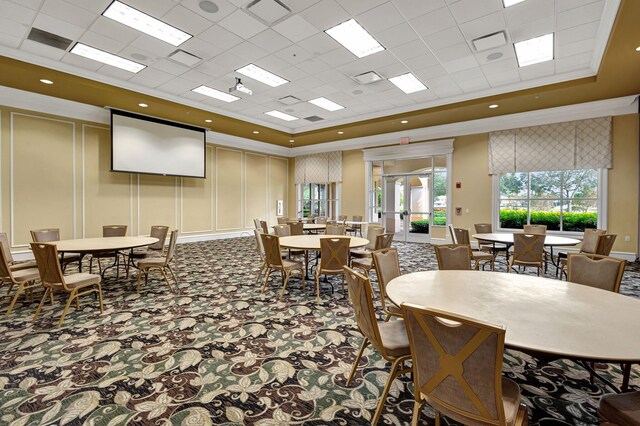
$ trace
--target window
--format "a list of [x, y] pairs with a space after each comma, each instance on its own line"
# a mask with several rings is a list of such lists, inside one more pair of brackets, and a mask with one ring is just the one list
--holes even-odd
[[298, 199], [298, 216], [306, 217], [311, 214], [323, 217], [337, 217], [338, 213], [338, 198], [339, 185], [336, 183], [328, 183], [324, 184], [301, 184], [297, 185]]
[[600, 188], [604, 187], [603, 178], [607, 174], [595, 169], [499, 174], [499, 208], [498, 227], [508, 229], [522, 229], [525, 224], [545, 224], [548, 231], [581, 232], [586, 228], [596, 228], [602, 222], [600, 207], [603, 203]]

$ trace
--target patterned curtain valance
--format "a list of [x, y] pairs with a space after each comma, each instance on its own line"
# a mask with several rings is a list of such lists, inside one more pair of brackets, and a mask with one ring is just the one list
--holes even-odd
[[295, 184], [315, 183], [342, 182], [342, 151], [333, 152], [307, 155], [303, 156], [299, 156], [295, 158]]
[[611, 117], [603, 117], [594, 119], [561, 123], [494, 132], [490, 133], [489, 150], [489, 174], [495, 174], [517, 172], [550, 171], [593, 168], [612, 168], [612, 150]]

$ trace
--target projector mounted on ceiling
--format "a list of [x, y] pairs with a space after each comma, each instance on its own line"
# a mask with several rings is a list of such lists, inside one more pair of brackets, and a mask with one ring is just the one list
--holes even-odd
[[229, 89], [229, 93], [232, 93], [236, 91], [244, 93], [250, 95], [252, 95], [252, 90], [243, 85], [240, 78], [236, 77], [236, 81], [235, 85], [230, 88]]

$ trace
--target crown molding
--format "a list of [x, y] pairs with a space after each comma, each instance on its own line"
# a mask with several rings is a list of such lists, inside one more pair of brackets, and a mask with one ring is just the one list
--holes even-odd
[[598, 31], [595, 39], [596, 41], [593, 51], [592, 60], [590, 66], [594, 73], [598, 73], [610, 37], [621, 2], [621, 0], [606, 0]]
[[208, 130], [206, 138], [207, 143], [251, 151], [253, 151], [261, 153], [286, 157], [292, 157], [291, 148], [240, 137], [212, 131]]
[[439, 140], [413, 144], [396, 146], [389, 146], [377, 148], [363, 149], [364, 157], [364, 161], [375, 161], [395, 159], [406, 159], [417, 158], [425, 156], [441, 155], [452, 154], [454, 138]]

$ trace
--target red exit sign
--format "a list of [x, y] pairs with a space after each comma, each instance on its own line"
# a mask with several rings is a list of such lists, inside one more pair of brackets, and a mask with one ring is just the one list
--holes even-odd
[[400, 139], [400, 144], [406, 145], [404, 144], [409, 144], [410, 140], [409, 137], [404, 137]]

